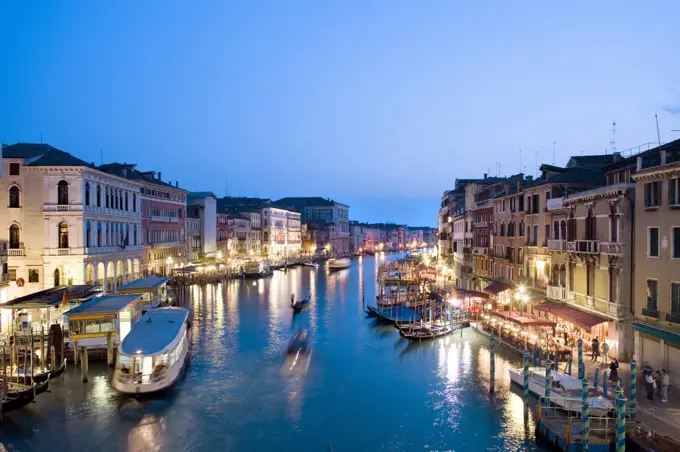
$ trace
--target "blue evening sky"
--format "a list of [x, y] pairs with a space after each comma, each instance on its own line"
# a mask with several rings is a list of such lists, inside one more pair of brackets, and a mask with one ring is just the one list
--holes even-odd
[[230, 194], [269, 197], [319, 195], [350, 203], [352, 219], [435, 225], [440, 195], [458, 177], [476, 177], [501, 165], [502, 175], [519, 171], [519, 148], [528, 173], [534, 173], [537, 150], [540, 160], [551, 163], [554, 140], [558, 165], [574, 154], [611, 152], [612, 120], [617, 122], [616, 141], [618, 150], [657, 140], [654, 113], [659, 115], [662, 142], [680, 137], [669, 129], [680, 129], [679, 1], [581, 1], [315, 1], [110, 1], [3, 1], [0, 7], [0, 139], [5, 143], [44, 141], [89, 161], [121, 161], [138, 163], [140, 169], [161, 171], [164, 180], [179, 180], [182, 187], [224, 194], [227, 179]]

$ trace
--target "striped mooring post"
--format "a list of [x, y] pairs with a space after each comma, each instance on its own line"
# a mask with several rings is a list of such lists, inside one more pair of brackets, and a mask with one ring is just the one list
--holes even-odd
[[535, 368], [537, 361], [537, 350], [536, 343], [533, 344], [532, 355], [532, 364]]
[[529, 408], [528, 407], [529, 393], [529, 351], [524, 349], [523, 362], [523, 394], [525, 407]]
[[626, 421], [625, 416], [626, 398], [622, 393], [617, 394], [616, 403], [617, 412], [616, 423], [616, 452], [625, 452], [626, 433], [625, 428]]
[[597, 393], [599, 383], [600, 369], [599, 367], [595, 369], [594, 375], [594, 379], [593, 384], [596, 391]]
[[608, 381], [608, 373], [606, 370], [603, 374], [603, 380], [602, 385], [603, 397], [605, 398], [607, 397]]
[[551, 367], [552, 363], [548, 358], [545, 363], [545, 391], [544, 395], [546, 400], [546, 404], [549, 404], [549, 400], [551, 395]]
[[554, 367], [556, 371], [559, 371], [559, 359], [558, 352], [557, 350], [554, 354]]
[[585, 375], [583, 363], [583, 341], [582, 339], [578, 339], [577, 343], [578, 351], [578, 378], [582, 381], [585, 377]]
[[589, 433], [590, 429], [589, 410], [589, 384], [588, 380], [584, 378], [582, 381], [582, 400], [583, 404], [582, 415], [582, 450], [585, 452], [589, 451]]
[[572, 374], [572, 364], [573, 358], [571, 354], [570, 354], [568, 358], [567, 371], [568, 375], [571, 376]]
[[630, 395], [630, 417], [632, 421], [636, 420], [637, 396], [636, 386], [637, 376], [636, 377], [637, 369], [637, 363], [635, 359], [630, 360], [631, 370]]
[[490, 337], [490, 383], [489, 387], [490, 393], [493, 393], [495, 389], [495, 339], [492, 334]]

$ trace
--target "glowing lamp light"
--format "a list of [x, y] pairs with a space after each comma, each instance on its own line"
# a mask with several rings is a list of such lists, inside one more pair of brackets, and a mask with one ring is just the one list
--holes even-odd
[[142, 352], [141, 348], [140, 350], [139, 348], [136, 352], [136, 354], [141, 354]]
[[491, 310], [493, 306], [491, 305], [493, 304], [489, 303], [486, 305], [487, 310]]

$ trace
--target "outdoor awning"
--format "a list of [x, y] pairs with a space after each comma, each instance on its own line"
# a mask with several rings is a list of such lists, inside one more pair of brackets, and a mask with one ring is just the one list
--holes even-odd
[[589, 329], [596, 325], [606, 322], [608, 320], [597, 315], [582, 311], [576, 308], [564, 304], [547, 301], [545, 301], [533, 307], [536, 310], [546, 312], [555, 315], [568, 321], [582, 328]]
[[473, 298], [479, 298], [488, 299], [489, 295], [485, 293], [475, 291], [460, 289], [454, 289], [455, 293], [455, 296], [459, 297], [468, 298], [466, 297]]
[[501, 282], [494, 282], [484, 289], [484, 292], [496, 295], [501, 292], [511, 289], [511, 285]]
[[555, 323], [546, 319], [542, 319], [534, 317], [521, 315], [513, 315], [507, 314], [500, 312], [495, 312], [490, 315], [504, 319], [504, 320], [513, 322], [525, 327], [556, 327]]

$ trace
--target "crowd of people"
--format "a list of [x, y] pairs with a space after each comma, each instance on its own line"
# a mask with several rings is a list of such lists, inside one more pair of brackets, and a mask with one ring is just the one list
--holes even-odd
[[658, 370], [654, 371], [650, 366], [644, 366], [642, 372], [647, 399], [653, 401], [657, 398], [665, 404], [668, 400], [668, 389], [670, 385], [670, 377], [666, 369]]

